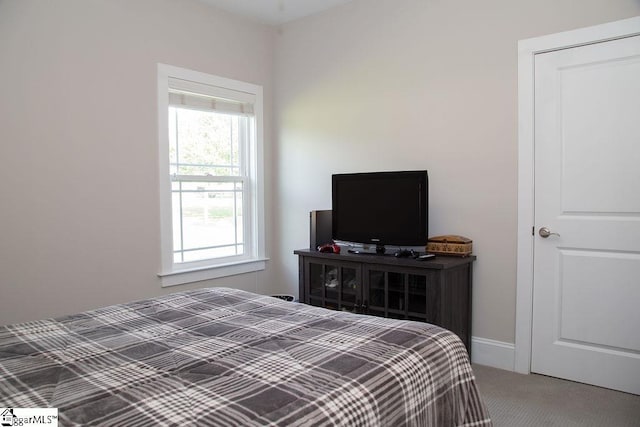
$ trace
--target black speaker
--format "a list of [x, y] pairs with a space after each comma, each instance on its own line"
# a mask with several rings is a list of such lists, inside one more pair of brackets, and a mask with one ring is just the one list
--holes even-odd
[[317, 247], [332, 242], [332, 210], [318, 210], [310, 212], [310, 249], [317, 250]]

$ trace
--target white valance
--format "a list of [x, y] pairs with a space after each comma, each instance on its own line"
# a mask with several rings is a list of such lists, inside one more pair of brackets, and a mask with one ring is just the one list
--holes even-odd
[[207, 111], [213, 111], [237, 115], [254, 116], [255, 95], [249, 93], [213, 86], [173, 78], [169, 78], [169, 105]]

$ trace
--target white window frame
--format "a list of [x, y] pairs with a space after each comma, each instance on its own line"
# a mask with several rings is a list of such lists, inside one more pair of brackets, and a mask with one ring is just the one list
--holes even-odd
[[[162, 287], [170, 286], [264, 270], [268, 259], [265, 252], [264, 220], [263, 125], [263, 90], [261, 86], [164, 64], [158, 64], [158, 120], [159, 166], [161, 261], [161, 271], [159, 275]], [[247, 198], [250, 213], [249, 218], [244, 219], [245, 253], [241, 256], [227, 257], [195, 262], [175, 263], [173, 254], [172, 209], [172, 178], [170, 174], [169, 127], [169, 100], [170, 78], [207, 86], [221, 93], [243, 93], [255, 98], [254, 109], [255, 125], [246, 158], [249, 180], [242, 192]]]

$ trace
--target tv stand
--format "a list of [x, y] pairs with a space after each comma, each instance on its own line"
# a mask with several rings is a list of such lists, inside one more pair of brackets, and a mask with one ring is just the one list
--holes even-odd
[[469, 256], [464, 258], [439, 256], [426, 260], [419, 260], [408, 257], [382, 256], [372, 253], [344, 253], [338, 254], [324, 253], [307, 249], [294, 251], [299, 257], [299, 297], [301, 302], [316, 306], [378, 316], [427, 322], [449, 329], [459, 336], [470, 354], [471, 344], [472, 265], [477, 257]]

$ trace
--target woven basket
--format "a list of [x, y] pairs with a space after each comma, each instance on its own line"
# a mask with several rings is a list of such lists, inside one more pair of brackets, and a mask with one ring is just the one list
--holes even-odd
[[426, 248], [426, 252], [441, 255], [455, 256], [464, 257], [469, 256], [472, 252], [472, 240], [462, 236], [456, 235], [443, 235], [441, 236], [436, 236], [429, 238]]

